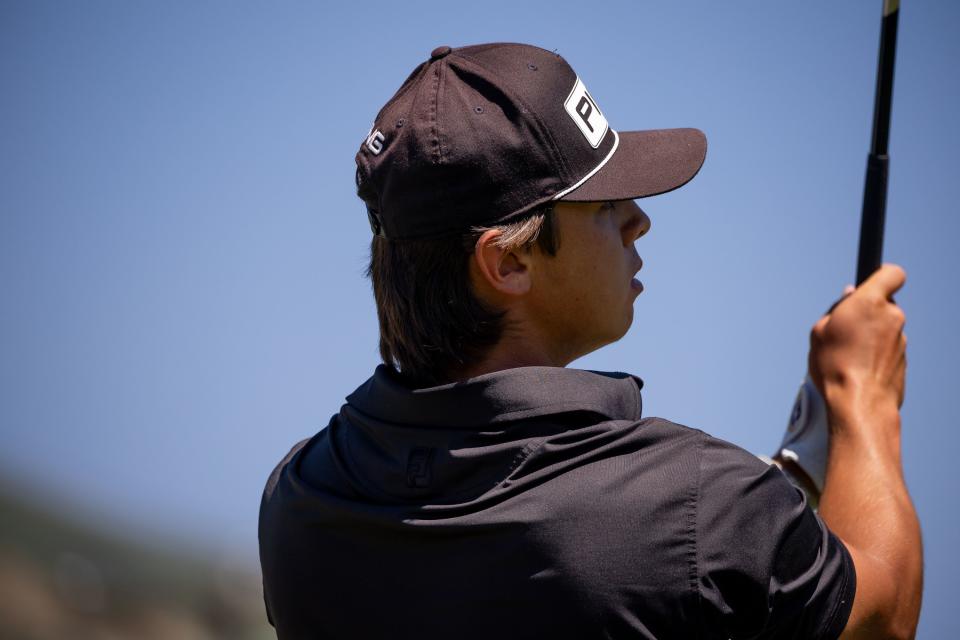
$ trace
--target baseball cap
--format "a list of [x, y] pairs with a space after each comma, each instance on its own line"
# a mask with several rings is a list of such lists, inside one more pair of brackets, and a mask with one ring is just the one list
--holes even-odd
[[372, 232], [391, 239], [420, 239], [467, 231], [472, 227], [508, 222], [549, 201], [587, 202], [635, 199], [664, 193], [684, 185], [698, 173], [706, 154], [706, 138], [700, 130], [689, 128], [619, 132], [613, 129], [581, 78], [559, 54], [525, 44], [497, 43], [454, 48], [439, 46], [412, 73], [378, 114], [357, 155], [357, 192], [366, 205]]

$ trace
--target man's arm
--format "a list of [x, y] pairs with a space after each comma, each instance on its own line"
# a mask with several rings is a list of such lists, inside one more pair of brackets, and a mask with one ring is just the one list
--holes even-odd
[[904, 395], [906, 340], [902, 332], [905, 316], [891, 297], [903, 284], [906, 276], [901, 268], [886, 264], [817, 323], [811, 334], [810, 373], [826, 401], [830, 431], [829, 452], [824, 490], [820, 498], [819, 514], [833, 532], [843, 540], [852, 557], [857, 574], [857, 588], [852, 610], [842, 638], [913, 638], [918, 621], [922, 588], [922, 552], [920, 526], [903, 478], [900, 450], [900, 408]]

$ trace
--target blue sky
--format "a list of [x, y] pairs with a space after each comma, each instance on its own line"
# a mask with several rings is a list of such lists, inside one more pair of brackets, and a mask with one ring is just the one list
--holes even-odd
[[[365, 268], [370, 230], [353, 186], [353, 157], [380, 106], [434, 46], [517, 40], [557, 50], [575, 67], [615, 129], [696, 126], [709, 136], [708, 158], [698, 178], [679, 191], [641, 202], [654, 224], [637, 248], [645, 262], [633, 329], [623, 340], [573, 363], [580, 368], [626, 370], [645, 378], [645, 411], [712, 432], [758, 453], [776, 446], [805, 367], [808, 329], [852, 276], [872, 111], [881, 2], [763, 2], [488, 2], [479, 3], [248, 3], [6, 2], [0, 5], [0, 415], [2, 474], [136, 535], [195, 544], [255, 561], [257, 506], [266, 475], [293, 443], [316, 432], [377, 363], [376, 319]], [[955, 458], [960, 439], [953, 395], [960, 386], [960, 305], [957, 294], [960, 184], [954, 163], [960, 136], [960, 4], [905, 1], [902, 10], [893, 114], [886, 257], [905, 266], [910, 280], [898, 299], [908, 315], [909, 367], [903, 434], [906, 475], [923, 524], [928, 565], [921, 638], [954, 637], [960, 629], [952, 607], [960, 535]]]

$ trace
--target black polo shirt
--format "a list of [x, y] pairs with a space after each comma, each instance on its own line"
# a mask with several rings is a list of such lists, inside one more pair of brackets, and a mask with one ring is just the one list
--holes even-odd
[[641, 380], [629, 375], [550, 367], [523, 367], [487, 374], [465, 382], [414, 390], [404, 387], [388, 368], [381, 365], [317, 435], [296, 445], [271, 474], [261, 504], [259, 535], [266, 607], [280, 638], [836, 638], [847, 622], [855, 590], [855, 573], [849, 554], [780, 471], [734, 445], [659, 418], [641, 418]]

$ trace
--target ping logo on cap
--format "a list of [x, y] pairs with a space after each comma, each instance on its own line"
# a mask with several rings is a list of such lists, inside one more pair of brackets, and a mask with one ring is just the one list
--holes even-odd
[[375, 155], [379, 155], [382, 152], [385, 138], [381, 131], [378, 129], [371, 128], [365, 141], [366, 148]]
[[578, 76], [574, 86], [564, 103], [565, 109], [584, 135], [593, 148], [597, 148], [604, 137], [609, 127], [606, 119]]

